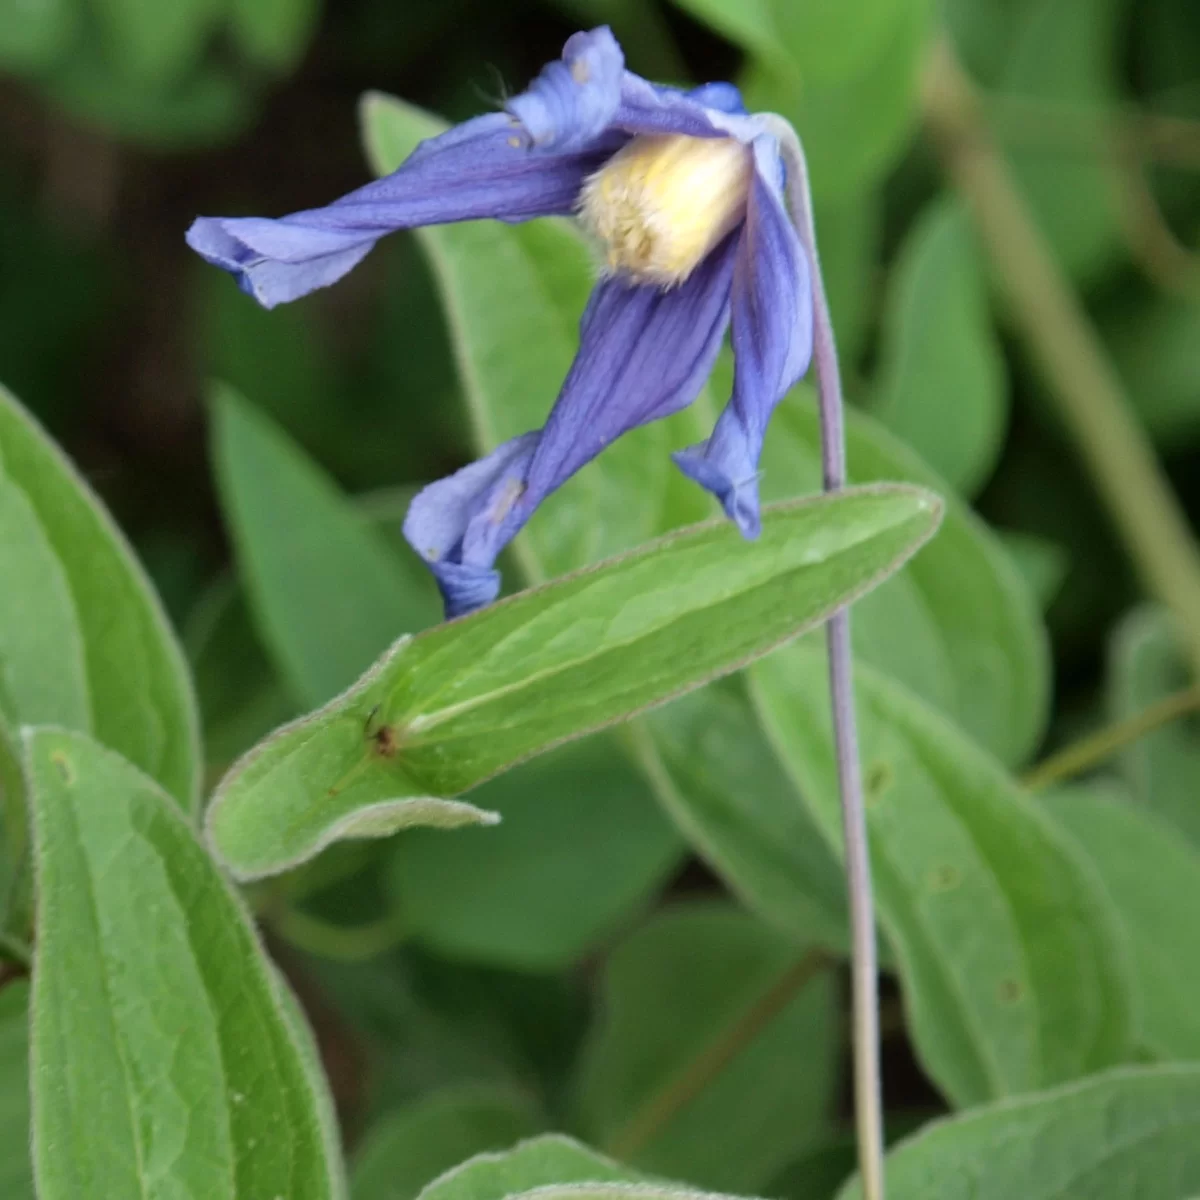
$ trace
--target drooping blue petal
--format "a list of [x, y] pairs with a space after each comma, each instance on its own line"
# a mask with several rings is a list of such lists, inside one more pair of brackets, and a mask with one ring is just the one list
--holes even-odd
[[448, 616], [460, 615], [492, 600], [498, 592], [499, 579], [493, 565], [498, 554], [525, 525], [541, 501], [624, 432], [679, 410], [694, 399], [711, 369], [728, 322], [730, 291], [738, 242], [735, 233], [716, 249], [681, 286], [667, 291], [611, 277], [596, 287], [581, 323], [580, 349], [544, 429], [507, 443], [481, 461], [424, 489], [412, 502], [403, 530], [408, 541], [430, 564], [442, 590]]
[[526, 90], [506, 103], [506, 110], [519, 120], [535, 149], [561, 151], [582, 150], [607, 130], [620, 102], [624, 63], [623, 53], [609, 27], [573, 34], [564, 45], [561, 60], [549, 63]]
[[810, 264], [787, 213], [782, 197], [780, 165], [775, 140], [765, 135], [754, 143], [756, 170], [738, 251], [732, 294], [731, 337], [735, 361], [733, 394], [708, 440], [672, 456], [684, 473], [715, 494], [745, 537], [756, 537], [759, 531], [758, 466], [767, 425], [777, 403], [808, 368], [812, 351], [813, 323]]
[[508, 497], [509, 506], [524, 488], [524, 478], [541, 434], [532, 431], [504, 443], [489, 455], [422, 490], [412, 501], [403, 525], [404, 536], [428, 564], [443, 596], [447, 620], [491, 603], [499, 594], [501, 577], [491, 564], [500, 549], [475, 561], [463, 562], [465, 536], [473, 527], [494, 528], [504, 519], [500, 507]]
[[544, 215], [572, 213], [582, 181], [614, 150], [611, 140], [587, 151], [553, 154], [532, 153], [514, 132], [513, 117], [496, 113], [479, 117], [423, 143], [398, 170], [347, 195], [329, 205], [279, 218], [198, 218], [187, 233], [188, 244], [210, 262], [234, 274], [243, 290], [269, 308], [336, 281], [361, 260], [380, 236], [400, 229], [486, 217], [516, 222]]

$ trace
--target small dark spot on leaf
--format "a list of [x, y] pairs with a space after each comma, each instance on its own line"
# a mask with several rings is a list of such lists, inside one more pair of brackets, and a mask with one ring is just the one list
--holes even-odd
[[1024, 996], [1024, 988], [1020, 981], [1009, 978], [1001, 980], [997, 993], [1002, 1004], [1014, 1004], [1020, 1002]]
[[865, 797], [866, 803], [872, 805], [878, 802], [894, 780], [894, 773], [890, 764], [883, 760], [878, 760], [868, 765], [864, 776]]
[[928, 880], [929, 891], [937, 893], [955, 890], [962, 882], [962, 872], [952, 864], [943, 864], [936, 867], [929, 873]]

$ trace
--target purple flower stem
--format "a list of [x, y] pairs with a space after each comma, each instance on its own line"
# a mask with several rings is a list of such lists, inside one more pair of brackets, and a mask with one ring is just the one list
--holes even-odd
[[[852, 984], [854, 1087], [858, 1158], [864, 1200], [884, 1200], [883, 1129], [875, 930], [870, 865], [854, 701], [852, 652], [848, 609], [842, 608], [827, 621], [827, 636], [833, 725], [843, 824], [852, 942]], [[797, 135], [785, 118], [772, 115], [770, 125], [779, 142], [787, 173], [787, 194], [791, 215], [811, 260], [814, 322], [814, 360], [816, 369], [825, 491], [839, 491], [846, 483], [843, 402], [835, 337], [819, 265], [806, 160]]]

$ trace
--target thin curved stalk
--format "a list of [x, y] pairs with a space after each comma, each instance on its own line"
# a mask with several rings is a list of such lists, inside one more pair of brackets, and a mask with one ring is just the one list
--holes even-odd
[[[852, 993], [854, 1089], [858, 1159], [865, 1200], [884, 1200], [883, 1127], [876, 950], [873, 899], [854, 700], [852, 651], [848, 610], [842, 608], [827, 622], [827, 635], [833, 724], [842, 814], [852, 939]], [[843, 400], [834, 332], [819, 264], [806, 160], [798, 137], [787, 120], [774, 115], [768, 119], [780, 145], [787, 171], [787, 196], [792, 218], [811, 261], [814, 326], [814, 353], [821, 427], [821, 449], [825, 491], [837, 491], [846, 484]]]

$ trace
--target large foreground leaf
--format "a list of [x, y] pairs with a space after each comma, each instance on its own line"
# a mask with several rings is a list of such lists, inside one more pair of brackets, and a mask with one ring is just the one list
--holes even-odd
[[[896, 955], [917, 1050], [930, 1076], [956, 1105], [968, 1105], [1065, 1081], [1122, 1061], [1131, 1051], [1130, 987], [1122, 941], [1102, 886], [1086, 862], [990, 757], [907, 691], [864, 667], [856, 676], [869, 825], [880, 917]], [[836, 765], [833, 756], [823, 653], [803, 644], [765, 660], [752, 673], [761, 713], [789, 771], [831, 845], [841, 847]]]
[[127, 544], [101, 504], [60, 451], [8, 393], [0, 388], [0, 643], [0, 722], [7, 721], [14, 730], [21, 724], [52, 723], [88, 732], [144, 770], [189, 810], [197, 799], [199, 755], [195, 705], [183, 657], [158, 601]]
[[[1080, 1200], [1180, 1200], [1200, 1193], [1200, 1066], [1122, 1069], [1040, 1095], [1003, 1103], [934, 1124], [889, 1154], [885, 1170], [890, 1200]], [[838, 1200], [861, 1200], [861, 1187], [854, 1182], [841, 1192]]]
[[33, 990], [34, 1162], [40, 1200], [72, 1200], [84, 1196], [137, 1200], [166, 1194], [327, 1200], [343, 1194], [336, 1148], [329, 1144], [328, 1105], [313, 1069], [311, 1045], [297, 1035], [284, 997], [240, 903], [167, 797], [139, 771], [83, 735], [43, 728], [25, 733], [26, 764], [30, 780], [38, 887], [38, 941]]
[[453, 797], [512, 765], [565, 740], [624, 719], [741, 666], [808, 629], [894, 571], [936, 528], [941, 505], [932, 494], [914, 488], [881, 486], [779, 506], [765, 516], [762, 537], [749, 544], [725, 520], [693, 527], [410, 639], [401, 641], [351, 690], [312, 717], [285, 728], [241, 761], [221, 785], [207, 816], [211, 844], [233, 872], [246, 878], [283, 870], [339, 836], [379, 836], [411, 823], [450, 824], [482, 819], [478, 810], [435, 797]]

